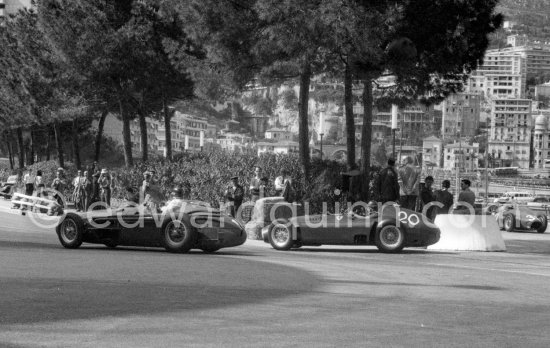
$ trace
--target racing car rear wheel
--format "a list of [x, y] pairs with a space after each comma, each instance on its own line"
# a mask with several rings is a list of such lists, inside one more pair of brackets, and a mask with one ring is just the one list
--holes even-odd
[[394, 225], [387, 225], [382, 228], [376, 233], [375, 244], [379, 250], [385, 253], [395, 253], [400, 251], [403, 249], [405, 242], [405, 235], [404, 231], [400, 228]]
[[268, 234], [268, 238], [270, 243], [274, 249], [279, 250], [288, 250], [294, 245], [294, 241], [292, 239], [292, 235], [291, 230], [289, 225], [282, 223], [277, 223], [272, 226]]
[[84, 230], [84, 226], [81, 218], [75, 214], [69, 213], [57, 228], [58, 237], [61, 243], [65, 248], [74, 249], [80, 247], [83, 241]]
[[542, 224], [537, 230], [538, 233], [545, 233], [546, 230], [548, 226], [548, 220], [546, 215], [541, 214], [536, 217], [541, 220]]
[[513, 231], [515, 223], [515, 219], [514, 215], [510, 214], [507, 214], [504, 218], [503, 222], [504, 228], [507, 232], [509, 232]]
[[165, 225], [163, 229], [163, 235], [164, 239], [165, 249], [170, 252], [177, 252], [184, 253], [189, 251], [193, 247], [195, 240], [196, 232], [189, 223], [183, 220], [169, 220]]

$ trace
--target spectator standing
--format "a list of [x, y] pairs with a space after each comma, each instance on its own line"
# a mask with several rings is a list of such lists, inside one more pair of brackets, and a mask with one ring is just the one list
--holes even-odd
[[260, 194], [261, 176], [262, 171], [261, 167], [257, 166], [255, 168], [255, 175], [251, 180], [250, 185], [251, 201], [254, 202], [260, 198]]
[[100, 189], [100, 200], [105, 203], [107, 207], [110, 207], [111, 193], [111, 179], [107, 170], [107, 169], [103, 168], [101, 171], [100, 176], [98, 180], [98, 182]]
[[450, 180], [443, 180], [441, 189], [435, 191], [435, 200], [444, 206], [437, 209], [437, 214], [448, 214], [454, 202], [453, 194], [448, 191], [450, 187]]
[[73, 182], [73, 199], [77, 211], [81, 211], [84, 210], [84, 194], [83, 190], [84, 178], [81, 170], [77, 170], [77, 175], [74, 179]]
[[262, 198], [269, 197], [269, 186], [268, 188], [269, 183], [269, 179], [267, 177], [263, 177], [260, 179], [259, 192], [259, 198]]
[[64, 201], [63, 192], [66, 186], [66, 182], [64, 178], [64, 173], [62, 168], [57, 169], [57, 175], [53, 182], [52, 183], [51, 188], [57, 192], [54, 193], [54, 197], [59, 205], [63, 207], [65, 206]]
[[92, 176], [92, 197], [90, 203], [90, 205], [100, 200], [100, 187], [99, 183], [100, 171], [96, 170], [94, 174]]
[[282, 196], [285, 188], [285, 184], [287, 180], [290, 180], [290, 174], [288, 170], [284, 169], [281, 170], [281, 175], [276, 178], [274, 183], [275, 189], [275, 196]]
[[458, 197], [457, 208], [459, 210], [469, 210], [474, 208], [475, 202], [475, 193], [470, 189], [471, 181], [467, 179], [463, 179], [461, 182], [461, 191]]
[[84, 174], [84, 179], [83, 188], [84, 198], [83, 207], [86, 212], [89, 208], [92, 202], [93, 194], [93, 179], [90, 171], [85, 171]]
[[43, 190], [45, 186], [43, 180], [43, 174], [41, 170], [37, 170], [37, 175], [36, 173], [35, 181], [34, 185], [36, 189], [37, 196], [41, 197], [42, 195]]
[[[432, 176], [427, 176], [420, 192], [420, 196], [421, 202], [423, 207], [436, 200], [433, 192], [432, 187], [434, 180]], [[425, 213], [427, 217], [433, 220], [435, 217], [435, 206], [428, 209]]]
[[403, 161], [404, 166], [399, 169], [399, 176], [402, 182], [401, 189], [403, 193], [401, 197], [401, 206], [406, 209], [415, 210], [416, 203], [419, 191], [420, 172], [413, 165], [413, 159], [408, 155]]
[[34, 190], [35, 178], [33, 175], [33, 173], [32, 169], [28, 169], [28, 170], [25, 174], [23, 179], [25, 186], [25, 195], [32, 196]]
[[225, 197], [229, 203], [229, 212], [231, 216], [235, 217], [238, 212], [243, 200], [244, 196], [244, 190], [242, 186], [238, 182], [238, 178], [239, 177], [235, 176], [231, 178], [231, 184], [228, 188], [225, 193]]
[[375, 191], [378, 197], [378, 200], [383, 204], [389, 202], [398, 202], [399, 198], [399, 191], [398, 174], [395, 168], [395, 161], [393, 158], [389, 158], [387, 163], [387, 167], [380, 170], [378, 177], [375, 184]]

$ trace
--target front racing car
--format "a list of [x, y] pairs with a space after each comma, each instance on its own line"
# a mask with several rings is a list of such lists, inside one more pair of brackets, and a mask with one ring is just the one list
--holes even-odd
[[440, 230], [426, 216], [408, 209], [403, 209], [398, 206], [385, 206], [381, 209], [381, 213], [373, 212], [366, 216], [361, 216], [354, 213], [340, 214], [324, 214], [300, 216], [287, 219], [281, 219], [273, 222], [268, 226], [262, 229], [262, 234], [264, 241], [268, 242], [277, 250], [287, 250], [293, 247], [328, 245], [375, 245], [382, 252], [393, 253], [401, 251], [405, 247], [425, 247], [436, 243], [440, 236]]
[[531, 209], [527, 206], [514, 203], [508, 203], [510, 204], [505, 204], [498, 208], [496, 215], [497, 222], [500, 229], [503, 229], [509, 232], [516, 230], [534, 230], [539, 233], [543, 233], [546, 231], [548, 223], [547, 217], [544, 212], [537, 212]]

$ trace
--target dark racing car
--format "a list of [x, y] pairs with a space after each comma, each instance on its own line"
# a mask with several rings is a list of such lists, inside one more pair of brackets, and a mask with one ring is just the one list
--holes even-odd
[[381, 252], [394, 253], [401, 251], [405, 247], [424, 247], [437, 243], [440, 237], [440, 231], [436, 226], [429, 222], [428, 218], [419, 213], [396, 206], [384, 206], [380, 213], [373, 211], [363, 216], [354, 213], [336, 214], [308, 215], [276, 220], [262, 230], [264, 241], [269, 242], [275, 250], [288, 250], [294, 247], [329, 245], [375, 245]]
[[223, 248], [238, 246], [243, 244], [247, 239], [242, 225], [233, 218], [214, 209], [209, 208], [203, 203], [191, 201], [182, 201], [178, 204], [173, 204], [163, 211], [150, 212], [142, 206], [129, 205], [111, 212], [103, 210], [78, 213], [70, 212], [62, 217], [56, 229], [61, 244], [66, 248], [77, 248], [83, 243], [103, 244], [111, 248], [118, 246], [163, 247], [170, 252], [187, 252], [192, 249], [200, 249], [206, 252], [213, 252]]
[[505, 204], [498, 208], [496, 213], [496, 217], [499, 228], [510, 232], [516, 230], [535, 230], [539, 233], [543, 233], [546, 231], [548, 223], [546, 215], [542, 212], [538, 211], [538, 212], [531, 209], [527, 206], [514, 203], [512, 204]]

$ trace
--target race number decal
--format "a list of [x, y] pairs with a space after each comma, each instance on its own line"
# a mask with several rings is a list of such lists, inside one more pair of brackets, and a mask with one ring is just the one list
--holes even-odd
[[413, 227], [419, 224], [420, 223], [420, 219], [417, 214], [410, 214], [410, 216], [407, 212], [403, 211], [400, 211], [399, 214], [399, 221], [403, 223], [407, 222], [409, 225]]
[[533, 221], [537, 218], [531, 215], [526, 215], [526, 219], [529, 221]]

